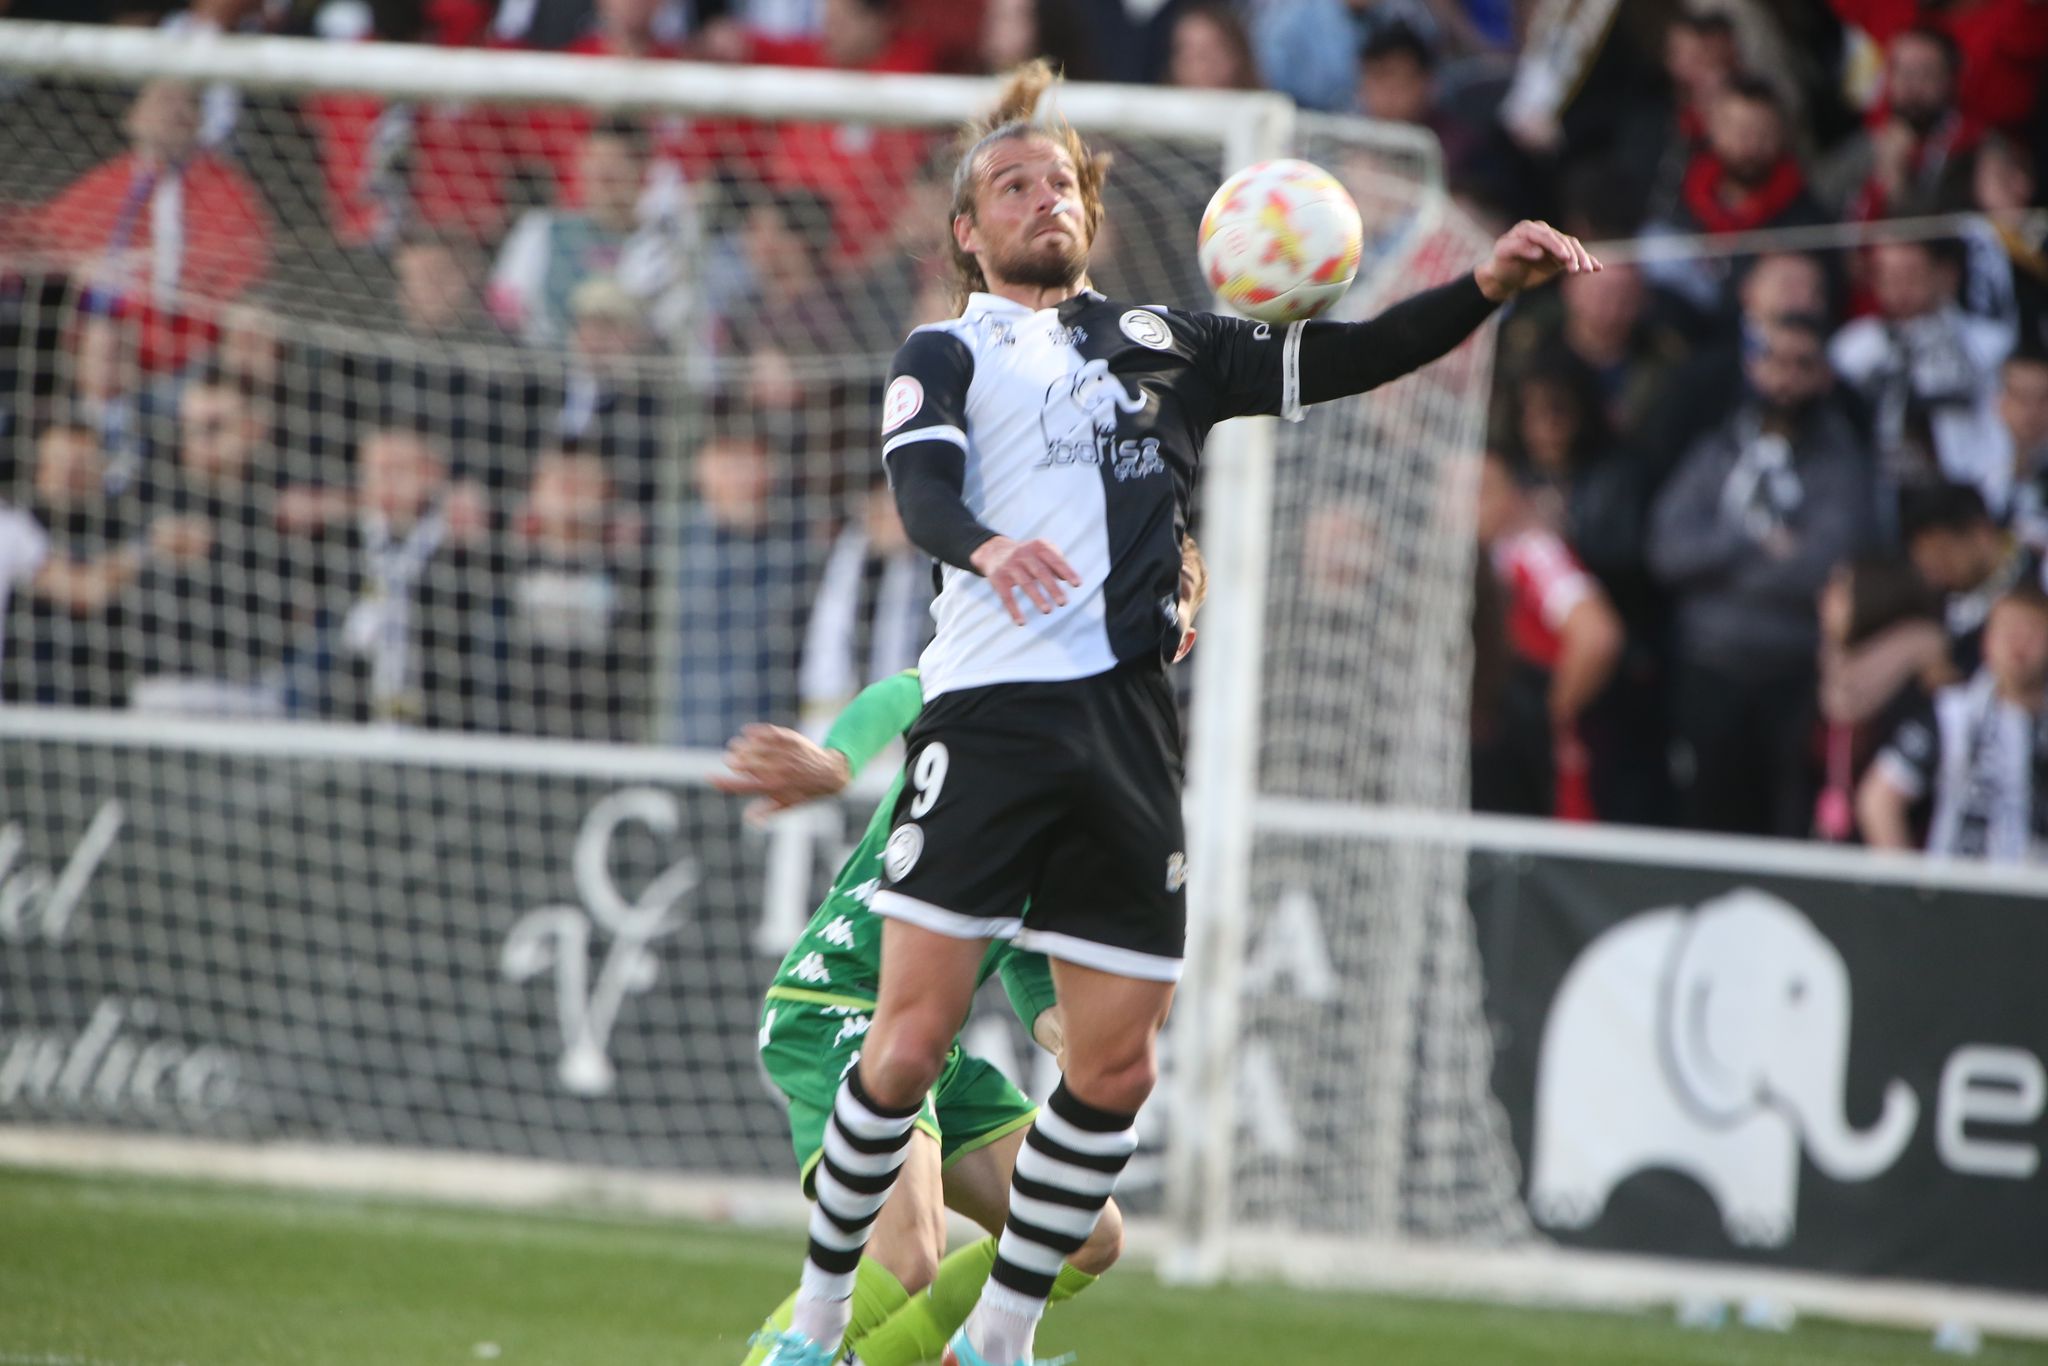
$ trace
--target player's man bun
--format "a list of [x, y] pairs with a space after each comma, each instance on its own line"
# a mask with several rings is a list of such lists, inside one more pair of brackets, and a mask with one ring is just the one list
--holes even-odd
[[1041, 58], [1020, 65], [1007, 76], [996, 103], [986, 116], [963, 126], [958, 142], [958, 157], [953, 174], [947, 243], [954, 269], [954, 307], [963, 309], [970, 293], [986, 289], [986, 280], [977, 260], [960, 248], [949, 227], [960, 215], [973, 215], [983, 154], [995, 143], [1018, 137], [1043, 136], [1065, 147], [1074, 163], [1089, 243], [1093, 243], [1104, 216], [1102, 190], [1110, 164], [1109, 154], [1092, 152], [1065, 118], [1050, 110], [1040, 116], [1040, 104], [1060, 79], [1049, 62]]

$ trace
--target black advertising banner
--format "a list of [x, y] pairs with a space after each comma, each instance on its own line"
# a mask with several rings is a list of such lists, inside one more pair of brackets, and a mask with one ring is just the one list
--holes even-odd
[[[228, 1139], [377, 1145], [733, 1176], [794, 1177], [782, 1106], [756, 1061], [762, 994], [780, 958], [867, 819], [863, 801], [816, 812], [797, 843], [795, 883], [784, 860], [780, 903], [769, 891], [773, 836], [742, 821], [742, 804], [701, 784], [607, 777], [605, 752], [584, 748], [522, 772], [483, 745], [433, 763], [238, 754], [14, 737], [0, 743], [0, 1124], [56, 1124]], [[967, 1029], [968, 1045], [1038, 1094], [1050, 1091], [1055, 1073], [991, 984]], [[1156, 1157], [1134, 1185], [1157, 1183]]]
[[2048, 1290], [2048, 1179], [2040, 1165], [2048, 1134], [2048, 900], [2017, 895], [1668, 868], [1574, 857], [1474, 853], [1470, 893], [1486, 975], [1497, 1097], [1509, 1115], [1534, 1225], [1567, 1246], [2036, 1291]]

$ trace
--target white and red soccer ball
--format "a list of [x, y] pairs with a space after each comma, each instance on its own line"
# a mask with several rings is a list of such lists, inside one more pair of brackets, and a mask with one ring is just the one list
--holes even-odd
[[1316, 316], [1342, 296], [1357, 274], [1362, 254], [1362, 222], [1355, 202], [1334, 176], [1305, 160], [1285, 159], [1253, 164], [1226, 180], [1212, 198], [1201, 220], [1197, 253], [1202, 273], [1220, 300], [1237, 312], [1268, 323], [1288, 323]]

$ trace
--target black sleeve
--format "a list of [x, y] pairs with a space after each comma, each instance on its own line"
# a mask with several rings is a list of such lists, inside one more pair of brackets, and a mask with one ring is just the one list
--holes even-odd
[[1487, 320], [1498, 305], [1484, 297], [1473, 275], [1468, 274], [1450, 283], [1416, 294], [1361, 324], [1314, 322], [1303, 325], [1298, 362], [1300, 403], [1311, 404], [1360, 393], [1409, 373], [1447, 354]]
[[965, 403], [973, 372], [973, 356], [961, 339], [942, 331], [918, 331], [897, 350], [883, 404], [882, 437], [884, 462], [906, 532], [913, 544], [943, 562], [972, 572], [971, 553], [997, 533], [980, 524], [963, 500], [966, 462]]
[[1419, 368], [1447, 353], [1486, 320], [1497, 306], [1483, 296], [1470, 273], [1455, 282], [1416, 294], [1364, 323], [1308, 322], [1281, 326], [1209, 314], [1182, 315], [1197, 327], [1197, 357], [1208, 373], [1219, 401], [1217, 419], [1259, 414], [1299, 419], [1303, 405], [1360, 393]]

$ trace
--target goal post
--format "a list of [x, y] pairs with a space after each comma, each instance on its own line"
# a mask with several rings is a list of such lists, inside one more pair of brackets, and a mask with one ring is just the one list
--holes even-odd
[[[54, 646], [18, 625], [59, 615], [20, 588], [8, 620], [0, 853], [56, 880], [109, 801], [124, 814], [107, 857], [133, 859], [96, 913], [123, 934], [1, 984], [0, 1122], [407, 1148], [762, 1176], [788, 1157], [745, 1048], [777, 928], [820, 890], [860, 812], [767, 841], [703, 782], [736, 718], [814, 723], [900, 630], [849, 624], [872, 455], [879, 381], [936, 244], [896, 236], [936, 185], [951, 128], [985, 111], [996, 83], [0, 22], [0, 71], [13, 101], [0, 143], [0, 282], [11, 282], [5, 401], [25, 436], [16, 499], [70, 428], [136, 491], [182, 479], [209, 420], [255, 432], [262, 477], [205, 506], [245, 601], [207, 626], [209, 688], [161, 687], [153, 629], [192, 645], [174, 613], [133, 602], [194, 548], [145, 501], [106, 548], [150, 562], [101, 615], [69, 615]], [[1222, 1274], [1237, 1230], [1297, 1227], [1337, 1237], [1515, 1239], [1513, 1179], [1487, 1119], [1485, 1035], [1462, 917], [1462, 864], [1438, 847], [1330, 842], [1275, 822], [1267, 798], [1461, 807], [1472, 468], [1485, 407], [1490, 331], [1427, 371], [1307, 418], [1224, 423], [1209, 441], [1197, 518], [1213, 584], [1189, 685], [1191, 926], [1187, 975], [1131, 1204], [1166, 1214], [1175, 1275]], [[1279, 154], [1315, 159], [1350, 187], [1368, 225], [1367, 267], [1339, 315], [1356, 319], [1470, 267], [1484, 241], [1443, 194], [1433, 140], [1416, 130], [1299, 115], [1282, 96], [1070, 84], [1058, 110], [1116, 157], [1098, 282], [1111, 295], [1171, 307], [1212, 307], [1193, 265], [1198, 215], [1224, 174]], [[261, 222], [269, 272], [233, 270], [236, 241], [188, 242], [182, 273], [136, 235], [132, 177], [48, 231], [50, 207], [123, 152], [137, 88], [164, 81], [235, 94], [209, 154]], [[483, 297], [523, 266], [513, 243], [591, 209], [583, 151], [616, 114], [643, 130], [652, 167], [618, 266], [586, 288]], [[800, 249], [837, 311], [826, 320], [777, 299], [776, 266]], [[193, 1063], [194, 1110], [179, 1108], [178, 1065], [286, 1044], [225, 1092]], [[846, 146], [894, 159], [874, 190], [846, 179]], [[550, 516], [585, 496], [602, 534]], [[601, 456], [607, 500], [576, 482], [587, 455]], [[381, 509], [422, 481], [432, 494], [401, 519]], [[205, 1023], [170, 1054], [175, 1020]], [[148, 317], [188, 323], [151, 339]]]

